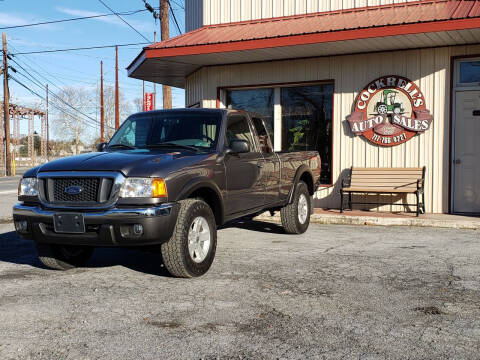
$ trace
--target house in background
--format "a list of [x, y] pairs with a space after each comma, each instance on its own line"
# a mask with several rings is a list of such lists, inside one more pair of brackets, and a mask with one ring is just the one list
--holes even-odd
[[[186, 34], [146, 47], [128, 68], [129, 76], [185, 89], [187, 106], [245, 109], [263, 114], [273, 136], [275, 150], [282, 151], [315, 149], [320, 152], [323, 163], [322, 184], [316, 195], [315, 207], [339, 208], [339, 187], [342, 179], [351, 167], [426, 167], [426, 211], [437, 213], [480, 213], [480, 56], [480, 5], [478, 1], [436, 0], [417, 1], [377, 0], [186, 0]], [[403, 210], [398, 206], [387, 205], [374, 208], [380, 210]], [[405, 198], [392, 198], [396, 204], [401, 204]]]

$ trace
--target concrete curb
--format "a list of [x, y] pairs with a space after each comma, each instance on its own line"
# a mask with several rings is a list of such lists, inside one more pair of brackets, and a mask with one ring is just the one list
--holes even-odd
[[[412, 226], [423, 227], [446, 228], [459, 229], [480, 230], [480, 221], [458, 220], [448, 220], [421, 218], [398, 218], [386, 217], [364, 216], [345, 216], [337, 215], [313, 214], [311, 218], [311, 223], [330, 225], [357, 225], [380, 226]], [[272, 217], [269, 213], [265, 213], [258, 216], [256, 219], [269, 221], [282, 222], [278, 213]], [[13, 218], [11, 215], [6, 217], [0, 217], [0, 224], [13, 223]]]
[[[446, 228], [459, 229], [480, 230], [480, 221], [458, 220], [447, 220], [424, 218], [400, 218], [386, 217], [364, 216], [347, 216], [337, 215], [313, 214], [311, 218], [311, 223], [321, 224], [352, 225], [388, 226], [410, 226], [425, 227]], [[280, 217], [278, 214], [272, 217], [267, 212], [258, 216], [257, 219], [262, 220], [268, 220], [277, 222], [281, 222]]]

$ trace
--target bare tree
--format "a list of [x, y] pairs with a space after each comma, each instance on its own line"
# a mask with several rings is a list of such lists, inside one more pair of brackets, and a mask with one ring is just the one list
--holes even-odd
[[133, 100], [134, 107], [136, 112], [142, 112], [143, 110], [143, 99], [139, 97]]
[[85, 136], [88, 129], [88, 119], [82, 114], [87, 114], [94, 103], [91, 94], [87, 89], [68, 86], [66, 86], [52, 98], [52, 104], [54, 109], [53, 126], [52, 130], [58, 138], [66, 140], [71, 140], [75, 146], [75, 153], [78, 154], [81, 143], [81, 138]]
[[[115, 90], [113, 86], [104, 86], [104, 98], [105, 120], [105, 139], [110, 139], [114, 132], [115, 122]], [[119, 95], [120, 113], [120, 124], [130, 115], [131, 111], [131, 105], [126, 99], [121, 90]], [[97, 94], [99, 93], [97, 89]]]

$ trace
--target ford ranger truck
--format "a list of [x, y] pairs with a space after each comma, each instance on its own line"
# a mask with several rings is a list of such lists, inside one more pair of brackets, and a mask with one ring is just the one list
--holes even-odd
[[49, 268], [63, 270], [85, 265], [96, 247], [132, 247], [160, 245], [163, 262], [167, 270], [175, 277], [195, 277], [205, 274], [212, 264], [215, 256], [218, 227], [230, 220], [262, 213], [280, 211], [282, 224], [287, 234], [302, 234], [308, 229], [312, 208], [312, 197], [319, 183], [321, 165], [319, 153], [312, 151], [274, 153], [269, 134], [262, 119], [258, 116], [241, 111], [221, 109], [178, 109], [137, 113], [127, 118], [108, 143], [99, 144], [96, 152], [58, 159], [31, 169], [25, 173], [19, 184], [18, 202], [13, 209], [15, 229], [20, 236], [34, 241], [40, 261]]

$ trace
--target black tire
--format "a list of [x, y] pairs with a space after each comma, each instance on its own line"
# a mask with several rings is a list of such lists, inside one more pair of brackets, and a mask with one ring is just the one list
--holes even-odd
[[[201, 276], [207, 272], [211, 266], [215, 257], [217, 233], [215, 218], [211, 209], [204, 201], [196, 199], [187, 199], [179, 202], [180, 206], [176, 225], [172, 236], [169, 241], [161, 245], [162, 255], [164, 264], [171, 275], [176, 277], [189, 278]], [[190, 228], [198, 217], [202, 217], [207, 221], [210, 232], [210, 245], [203, 261], [199, 262], [194, 261], [189, 251], [188, 236]]]
[[36, 243], [36, 246], [39, 259], [46, 267], [57, 270], [68, 270], [77, 267], [85, 266], [93, 252], [94, 248], [85, 246], [77, 246]]
[[[285, 231], [290, 234], [300, 234], [304, 233], [308, 229], [310, 221], [311, 211], [311, 200], [307, 185], [303, 181], [299, 181], [296, 186], [294, 195], [292, 203], [287, 205], [281, 209], [281, 219], [282, 225]], [[302, 224], [299, 219], [298, 203], [302, 195], [304, 196], [307, 202], [307, 216], [305, 221]]]

